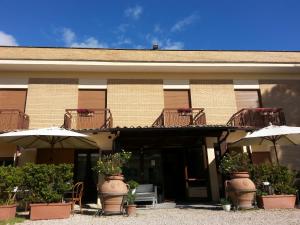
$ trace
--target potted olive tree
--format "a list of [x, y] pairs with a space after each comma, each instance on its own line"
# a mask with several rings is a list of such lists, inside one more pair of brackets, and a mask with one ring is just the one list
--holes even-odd
[[230, 152], [223, 156], [220, 165], [220, 170], [226, 177], [230, 177], [230, 180], [226, 180], [225, 184], [225, 188], [228, 195], [230, 199], [236, 207], [238, 205], [239, 208], [244, 209], [253, 208], [252, 204], [255, 196], [256, 189], [255, 185], [249, 177], [250, 161], [248, 155], [245, 153]]
[[131, 152], [122, 151], [112, 154], [105, 155], [99, 160], [94, 168], [99, 174], [104, 175], [105, 180], [100, 188], [100, 192], [102, 201], [102, 205], [104, 213], [119, 213], [122, 206], [123, 197], [128, 194], [128, 189], [127, 185], [123, 182], [124, 178], [122, 174], [122, 168], [126, 162], [127, 163], [131, 156]]
[[256, 185], [258, 189], [257, 193], [258, 205], [262, 208], [268, 209], [279, 208], [294, 208], [296, 200], [296, 188], [292, 185], [295, 177], [295, 173], [289, 170], [287, 167], [278, 165], [266, 164], [261, 164], [259, 165], [254, 165], [251, 171], [252, 178]]
[[70, 216], [71, 208], [71, 203], [63, 203], [63, 194], [68, 190], [72, 189], [73, 170], [73, 166], [69, 164], [62, 164], [58, 165], [48, 164], [50, 165], [42, 164], [26, 164], [23, 168], [24, 179], [23, 182], [22, 189], [26, 190], [25, 201], [30, 203], [30, 220], [51, 219], [56, 219], [67, 218]]
[[139, 184], [135, 181], [133, 180], [131, 180], [127, 182], [129, 189], [127, 199], [127, 212], [128, 216], [131, 216], [136, 215], [136, 205], [133, 203], [135, 203], [136, 193], [136, 188], [137, 188]]
[[0, 166], [0, 220], [5, 220], [10, 219], [15, 217], [16, 211], [16, 201], [15, 203], [16, 197], [16, 192], [22, 182], [23, 176], [22, 170], [20, 168], [8, 166], [9, 167]]

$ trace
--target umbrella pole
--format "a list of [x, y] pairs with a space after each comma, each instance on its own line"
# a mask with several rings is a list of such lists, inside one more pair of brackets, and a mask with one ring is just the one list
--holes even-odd
[[277, 151], [275, 140], [274, 142], [273, 140], [273, 144], [275, 152], [277, 164], [279, 165], [279, 161]]

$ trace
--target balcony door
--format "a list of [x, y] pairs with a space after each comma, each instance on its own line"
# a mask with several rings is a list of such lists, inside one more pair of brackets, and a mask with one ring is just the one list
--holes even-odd
[[100, 128], [104, 125], [106, 114], [105, 107], [106, 109], [106, 90], [89, 90], [81, 89], [80, 91], [79, 89], [78, 100], [78, 109], [87, 109], [91, 111], [89, 113], [81, 112], [78, 113], [77, 124], [77, 129], [94, 128]]
[[164, 90], [164, 107], [165, 109], [164, 114], [164, 118], [165, 126], [173, 126], [188, 125], [191, 123], [192, 117], [192, 113], [188, 113], [181, 110], [183, 109], [187, 109], [191, 108], [190, 91], [188, 90]]

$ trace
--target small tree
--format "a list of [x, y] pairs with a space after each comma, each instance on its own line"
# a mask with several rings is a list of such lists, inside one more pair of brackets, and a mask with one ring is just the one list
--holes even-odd
[[0, 166], [0, 205], [9, 205], [14, 203], [15, 201], [16, 189], [22, 184], [23, 178], [23, 173], [21, 169], [21, 168], [9, 166], [8, 167], [2, 166]]
[[122, 168], [124, 165], [124, 164], [128, 162], [131, 157], [131, 152], [126, 152], [123, 150], [124, 151], [112, 154], [104, 155], [101, 160], [97, 161], [97, 164], [93, 169], [99, 173], [107, 176], [112, 175], [118, 175], [122, 174]]
[[250, 161], [248, 155], [249, 154], [243, 153], [232, 152], [225, 154], [221, 161], [219, 169], [221, 173], [222, 173], [227, 176], [235, 172], [249, 172], [250, 166]]

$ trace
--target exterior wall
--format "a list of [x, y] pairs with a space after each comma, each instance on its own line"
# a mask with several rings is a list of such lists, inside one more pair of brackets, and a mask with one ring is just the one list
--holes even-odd
[[0, 144], [0, 157], [13, 157], [15, 152], [16, 152], [16, 145], [4, 143], [2, 141]]
[[113, 126], [148, 126], [152, 125], [154, 121], [158, 118], [164, 107], [164, 103], [163, 90], [162, 80], [119, 80], [108, 80], [107, 95], [107, 107], [111, 110], [113, 117]]
[[[291, 81], [283, 80], [260, 80], [260, 87], [263, 107], [279, 107], [283, 108], [285, 115], [287, 125], [292, 126], [300, 126], [300, 79]], [[280, 163], [289, 167], [293, 169], [300, 170], [300, 146], [278, 146], [277, 150]], [[274, 162], [275, 156], [274, 149], [270, 147], [271, 155]], [[255, 150], [261, 149], [262, 148], [256, 147]]]
[[26, 113], [30, 116], [30, 128], [39, 128], [53, 126], [60, 126], [63, 124], [65, 109], [72, 108], [77, 108], [78, 100], [78, 79], [56, 79], [30, 78], [29, 81], [27, 97], [26, 109]]
[[190, 85], [191, 89], [191, 93], [192, 107], [195, 108], [204, 108], [206, 114], [207, 124], [226, 124], [230, 118], [237, 110], [236, 106], [235, 95], [233, 85], [233, 80], [192, 80]]

